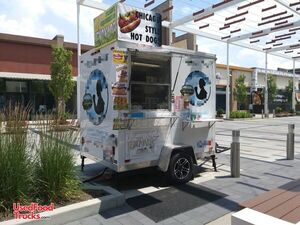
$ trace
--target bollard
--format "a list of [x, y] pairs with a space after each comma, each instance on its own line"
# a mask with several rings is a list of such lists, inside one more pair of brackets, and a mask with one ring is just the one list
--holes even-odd
[[273, 109], [273, 118], [275, 118], [275, 109]]
[[262, 108], [261, 114], [263, 120], [264, 117], [264, 110]]
[[287, 157], [288, 160], [294, 160], [294, 141], [295, 133], [294, 135], [295, 124], [289, 124], [288, 126], [287, 143], [286, 145]]
[[233, 130], [232, 133], [231, 154], [231, 159], [230, 163], [231, 167], [231, 176], [234, 177], [240, 177], [240, 130]]

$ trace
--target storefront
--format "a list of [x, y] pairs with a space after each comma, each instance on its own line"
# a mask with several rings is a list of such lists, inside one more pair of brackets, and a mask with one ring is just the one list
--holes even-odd
[[[71, 63], [73, 80], [76, 81], [77, 71], [77, 45], [73, 43], [64, 42], [64, 37], [60, 35], [55, 36], [52, 40], [6, 34], [0, 34], [0, 109], [11, 103], [20, 103], [26, 105], [30, 105], [32, 114], [51, 112], [56, 108], [55, 100], [48, 87], [51, 77], [50, 67], [52, 59], [52, 45], [59, 45], [73, 52]], [[72, 96], [66, 105], [66, 111], [72, 114], [76, 114], [76, 86]], [[92, 46], [82, 45], [82, 54], [92, 48]]]

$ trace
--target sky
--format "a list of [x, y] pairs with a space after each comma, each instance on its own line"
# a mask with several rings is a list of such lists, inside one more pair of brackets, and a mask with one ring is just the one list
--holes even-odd
[[[76, 25], [76, 0], [0, 0], [0, 33], [5, 33], [28, 36], [51, 39], [57, 34], [61, 34], [65, 36], [65, 41], [72, 42], [77, 42]], [[256, 67], [265, 68], [265, 55], [256, 51], [251, 50], [234, 46], [230, 46], [230, 65], [249, 67]], [[190, 14], [202, 8], [206, 8], [221, 0], [174, 0], [173, 19], [177, 19]], [[93, 45], [93, 18], [100, 14], [100, 11], [81, 6], [80, 29], [81, 43]], [[199, 51], [216, 54], [218, 63], [226, 64], [226, 44], [221, 42], [215, 41], [209, 39], [197, 37], [197, 42]], [[293, 65], [291, 60], [283, 59], [278, 57], [270, 56], [269, 59], [268, 68], [272, 69], [283, 68], [291, 69]], [[128, 4], [142, 8], [146, 0], [127, 0]], [[94, 0], [111, 6], [117, 0]], [[296, 67], [300, 68], [300, 63], [296, 62]]]

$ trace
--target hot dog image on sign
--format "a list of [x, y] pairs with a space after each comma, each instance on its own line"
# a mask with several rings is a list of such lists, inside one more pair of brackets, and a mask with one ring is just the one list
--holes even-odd
[[119, 14], [118, 20], [118, 24], [122, 33], [127, 33], [132, 31], [138, 27], [141, 22], [141, 19], [139, 18], [139, 14], [137, 10], [133, 9], [132, 10], [127, 12], [124, 14]]

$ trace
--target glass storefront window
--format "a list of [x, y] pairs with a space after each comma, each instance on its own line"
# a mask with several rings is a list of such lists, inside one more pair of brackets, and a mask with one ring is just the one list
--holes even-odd
[[23, 81], [6, 81], [6, 92], [15, 93], [24, 93], [28, 92], [27, 82]]
[[2, 91], [2, 93], [6, 91], [5, 88], [5, 80], [0, 78], [0, 94]]
[[31, 89], [32, 93], [38, 93], [42, 94], [45, 93], [45, 88], [46, 90], [45, 85], [46, 85], [44, 81], [38, 81], [34, 80], [33, 82], [32, 80]]

